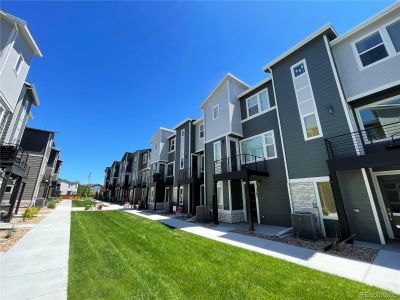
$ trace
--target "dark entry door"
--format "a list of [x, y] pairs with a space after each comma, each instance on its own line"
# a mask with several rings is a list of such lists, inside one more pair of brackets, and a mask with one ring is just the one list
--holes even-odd
[[378, 178], [379, 183], [386, 209], [392, 229], [393, 233], [396, 238], [400, 238], [400, 175], [386, 175], [380, 176]]
[[229, 171], [238, 171], [238, 166], [237, 162], [238, 160], [236, 148], [236, 142], [231, 140], [230, 141], [230, 148], [231, 166], [231, 170]]
[[258, 221], [257, 204], [257, 202], [256, 187], [254, 183], [250, 183], [249, 188], [250, 198], [251, 212], [253, 220], [254, 223], [258, 223], [259, 219]]

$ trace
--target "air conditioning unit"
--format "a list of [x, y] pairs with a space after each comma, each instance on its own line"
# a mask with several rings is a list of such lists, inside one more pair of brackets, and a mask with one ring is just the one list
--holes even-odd
[[199, 222], [204, 223], [208, 223], [209, 221], [209, 214], [208, 207], [206, 206], [196, 206], [196, 220]]
[[294, 231], [294, 236], [303, 239], [309, 240], [313, 240], [313, 241], [317, 240], [319, 236], [319, 232], [317, 224], [317, 220], [315, 214], [308, 212], [294, 212], [291, 217], [292, 219], [292, 223]]

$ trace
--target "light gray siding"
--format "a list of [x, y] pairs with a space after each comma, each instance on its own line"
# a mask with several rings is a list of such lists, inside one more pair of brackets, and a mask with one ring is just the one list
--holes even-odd
[[205, 125], [204, 124], [204, 121], [201, 121], [195, 125], [193, 130], [192, 135], [194, 135], [195, 139], [194, 141], [195, 145], [195, 152], [198, 152], [204, 149], [204, 142], [205, 138], [200, 138], [199, 133], [200, 133], [200, 129], [199, 129], [201, 124]]
[[373, 90], [382, 90], [385, 85], [396, 82], [400, 85], [400, 55], [393, 56], [380, 62], [362, 69], [360, 72], [352, 46], [353, 42], [356, 41], [366, 35], [375, 32], [377, 28], [392, 21], [396, 18], [400, 17], [400, 6], [397, 9], [354, 34], [350, 37], [332, 46], [332, 51], [344, 92], [347, 99], [368, 93]]

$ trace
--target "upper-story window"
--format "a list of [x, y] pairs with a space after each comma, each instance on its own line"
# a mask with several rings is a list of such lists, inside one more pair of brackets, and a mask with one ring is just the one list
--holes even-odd
[[199, 127], [199, 138], [202, 139], [204, 138], [204, 124], [200, 124]]
[[263, 158], [270, 159], [277, 158], [277, 154], [274, 133], [275, 132], [272, 130], [265, 133], [240, 141], [241, 147], [241, 153], [250, 155], [255, 157], [254, 158], [250, 157], [249, 158], [250, 161], [257, 158]]
[[180, 169], [183, 169], [184, 167], [185, 144], [185, 129], [182, 129], [180, 133]]
[[400, 19], [396, 20], [396, 21], [389, 24], [386, 24], [379, 28], [374, 32], [369, 34], [354, 42], [353, 47], [360, 70], [361, 69], [374, 64], [388, 57], [396, 55], [400, 52]]
[[168, 164], [167, 167], [167, 177], [175, 176], [174, 175], [174, 162], [172, 162]]
[[322, 137], [322, 132], [319, 120], [318, 113], [315, 102], [312, 88], [307, 67], [306, 61], [302, 59], [302, 61], [298, 63], [291, 67], [292, 77], [301, 122], [304, 138], [306, 141], [315, 138]]
[[15, 73], [18, 75], [22, 67], [24, 60], [23, 56], [21, 55], [23, 54], [19, 54], [17, 59], [16, 64], [14, 68]]
[[219, 109], [219, 105], [215, 105], [214, 107], [213, 105], [212, 112], [213, 116], [213, 120], [218, 119], [219, 117], [220, 112]]
[[147, 157], [148, 159], [147, 154], [148, 153], [144, 153], [143, 156], [143, 164], [146, 164], [147, 162]]
[[268, 95], [268, 91], [269, 90], [265, 89], [250, 97], [246, 99], [247, 111], [247, 116], [250, 117], [258, 114], [269, 109], [270, 108], [270, 104]]
[[175, 144], [176, 138], [174, 138], [170, 140], [169, 143], [169, 152], [171, 152], [175, 151]]

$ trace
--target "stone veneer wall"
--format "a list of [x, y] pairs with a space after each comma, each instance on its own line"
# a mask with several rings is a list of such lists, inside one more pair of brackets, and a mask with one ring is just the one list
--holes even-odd
[[219, 209], [218, 212], [218, 220], [221, 222], [230, 223], [234, 223], [245, 222], [245, 214], [243, 210], [233, 210], [231, 211], [227, 210], [223, 210]]
[[292, 200], [293, 212], [309, 212], [313, 213], [316, 217], [317, 223], [320, 231], [322, 234], [321, 223], [321, 218], [317, 202], [317, 197], [313, 182], [298, 182], [294, 183], [290, 183], [290, 189]]

